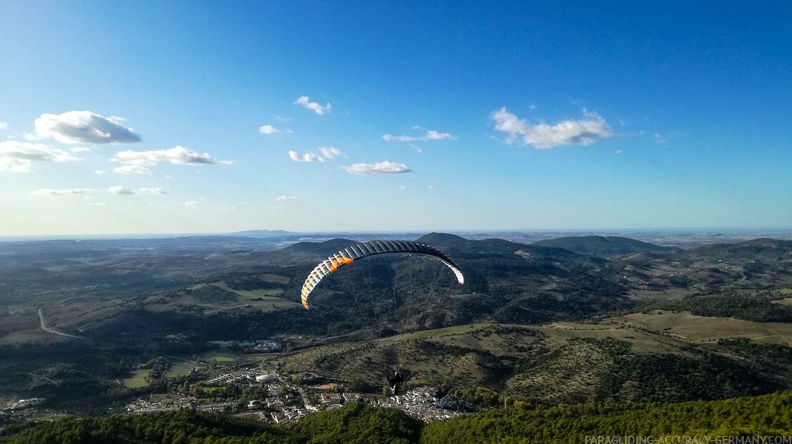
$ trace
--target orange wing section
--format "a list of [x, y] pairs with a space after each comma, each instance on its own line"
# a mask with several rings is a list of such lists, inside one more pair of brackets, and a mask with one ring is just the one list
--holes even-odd
[[330, 272], [333, 273], [337, 271], [339, 267], [339, 266], [344, 265], [350, 264], [355, 261], [354, 260], [350, 258], [339, 257], [339, 258], [331, 260]]

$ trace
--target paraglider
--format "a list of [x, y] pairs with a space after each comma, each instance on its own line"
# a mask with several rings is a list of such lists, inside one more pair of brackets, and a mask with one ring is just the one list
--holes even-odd
[[400, 369], [392, 372], [388, 370], [386, 372], [387, 387], [390, 394], [394, 395], [398, 395], [402, 388], [406, 380], [409, 375], [405, 375], [406, 372]]
[[356, 260], [372, 255], [387, 253], [408, 253], [429, 255], [437, 259], [450, 268], [460, 284], [464, 284], [464, 277], [458, 266], [451, 258], [441, 251], [428, 245], [415, 242], [394, 240], [396, 241], [375, 241], [365, 242], [342, 249], [317, 265], [308, 276], [302, 288], [301, 297], [302, 304], [305, 309], [309, 309], [308, 296], [325, 276], [335, 272], [341, 267], [352, 263]]

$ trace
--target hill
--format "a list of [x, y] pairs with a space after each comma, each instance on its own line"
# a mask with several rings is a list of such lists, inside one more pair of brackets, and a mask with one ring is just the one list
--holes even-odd
[[[91, 242], [6, 244], [0, 259], [0, 357], [0, 404], [9, 405], [21, 398], [45, 397], [54, 405], [87, 399], [114, 401], [133, 392], [116, 381], [145, 375], [135, 367], [163, 354], [189, 359], [208, 350], [207, 341], [273, 338], [283, 343], [283, 362], [292, 370], [318, 372], [379, 391], [384, 365], [411, 367], [419, 380], [461, 389], [480, 384], [521, 399], [547, 404], [607, 399], [677, 401], [757, 394], [791, 387], [788, 361], [760, 359], [761, 354], [787, 357], [792, 313], [792, 267], [790, 243], [766, 239], [689, 250], [640, 251], [606, 258], [580, 254], [560, 248], [495, 239], [472, 240], [434, 232], [417, 239], [442, 249], [458, 262], [466, 278], [462, 286], [442, 263], [424, 255], [375, 255], [326, 277], [313, 293], [311, 311], [299, 305], [300, 287], [318, 261], [357, 241], [345, 239], [298, 243], [272, 252], [244, 238], [211, 238], [214, 246], [201, 244], [201, 238], [133, 243]], [[38, 308], [51, 329], [91, 339], [78, 342], [41, 330]], [[745, 346], [735, 347], [720, 342], [731, 337], [751, 338]]]
[[284, 248], [277, 253], [282, 254], [289, 254], [300, 253], [318, 255], [324, 259], [325, 258], [343, 248], [360, 243], [349, 239], [335, 238], [320, 242], [308, 242], [304, 241], [293, 244]]
[[561, 248], [580, 254], [602, 257], [607, 257], [639, 252], [664, 252], [677, 250], [672, 248], [660, 246], [624, 237], [612, 236], [598, 236], [587, 236], [567, 237], [537, 241], [531, 245], [548, 247]]
[[[539, 327], [479, 324], [406, 334], [371, 341], [328, 344], [282, 356], [277, 359], [289, 372], [310, 371], [343, 379], [362, 390], [378, 392], [383, 380], [383, 368], [407, 368], [413, 376], [409, 384], [427, 384], [459, 390], [482, 385], [515, 399], [541, 405], [609, 400], [633, 402], [676, 402], [700, 399], [715, 399], [764, 394], [792, 388], [792, 348], [779, 345], [760, 345], [746, 340], [717, 343], [697, 343], [630, 324], [564, 324]], [[773, 366], [763, 356], [775, 356]]]
[[263, 238], [275, 237], [286, 236], [290, 236], [296, 234], [288, 231], [282, 230], [247, 230], [227, 234], [230, 236], [248, 237]]
[[792, 241], [762, 238], [743, 242], [728, 244], [717, 244], [699, 247], [691, 250], [690, 253], [693, 257], [703, 257], [718, 260], [731, 260], [746, 259], [758, 261], [779, 261], [792, 262]]

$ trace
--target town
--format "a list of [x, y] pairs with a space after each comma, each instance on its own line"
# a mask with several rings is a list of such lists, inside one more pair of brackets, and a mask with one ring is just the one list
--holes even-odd
[[[437, 388], [428, 386], [402, 387], [403, 393], [395, 393], [383, 382], [383, 394], [356, 392], [350, 382], [306, 372], [286, 372], [277, 360], [277, 353], [271, 353], [283, 348], [282, 342], [271, 340], [250, 341], [212, 341], [207, 343], [211, 351], [187, 359], [176, 356], [161, 356], [134, 366], [131, 377], [115, 381], [128, 393], [127, 400], [107, 408], [106, 413], [148, 413], [188, 409], [231, 414], [249, 419], [275, 424], [294, 423], [309, 413], [338, 409], [351, 402], [398, 409], [426, 423], [455, 417], [475, 410], [475, 406], [443, 393]], [[18, 400], [1, 412], [0, 429], [16, 420], [54, 419], [68, 413], [56, 407], [58, 399], [31, 398]]]
[[402, 394], [388, 396], [347, 391], [347, 385], [342, 381], [328, 382], [327, 378], [305, 372], [293, 374], [275, 370], [263, 373], [257, 368], [247, 368], [209, 376], [198, 381], [181, 385], [174, 392], [154, 394], [139, 398], [126, 406], [125, 411], [132, 413], [142, 413], [175, 410], [185, 408], [214, 412], [234, 413], [239, 416], [274, 423], [294, 423], [307, 414], [314, 412], [338, 409], [347, 403], [359, 402], [377, 406], [399, 409], [416, 418], [428, 423], [461, 415], [472, 410], [469, 406], [460, 409], [461, 403], [450, 400], [450, 395], [442, 397], [439, 389], [425, 386], [413, 388]]

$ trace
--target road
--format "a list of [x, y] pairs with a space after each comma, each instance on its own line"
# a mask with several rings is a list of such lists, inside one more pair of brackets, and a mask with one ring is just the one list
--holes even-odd
[[42, 330], [52, 334], [67, 337], [84, 340], [87, 340], [87, 338], [82, 337], [65, 333], [51, 329], [47, 326], [41, 309], [38, 309], [38, 313], [40, 320], [40, 327]]

